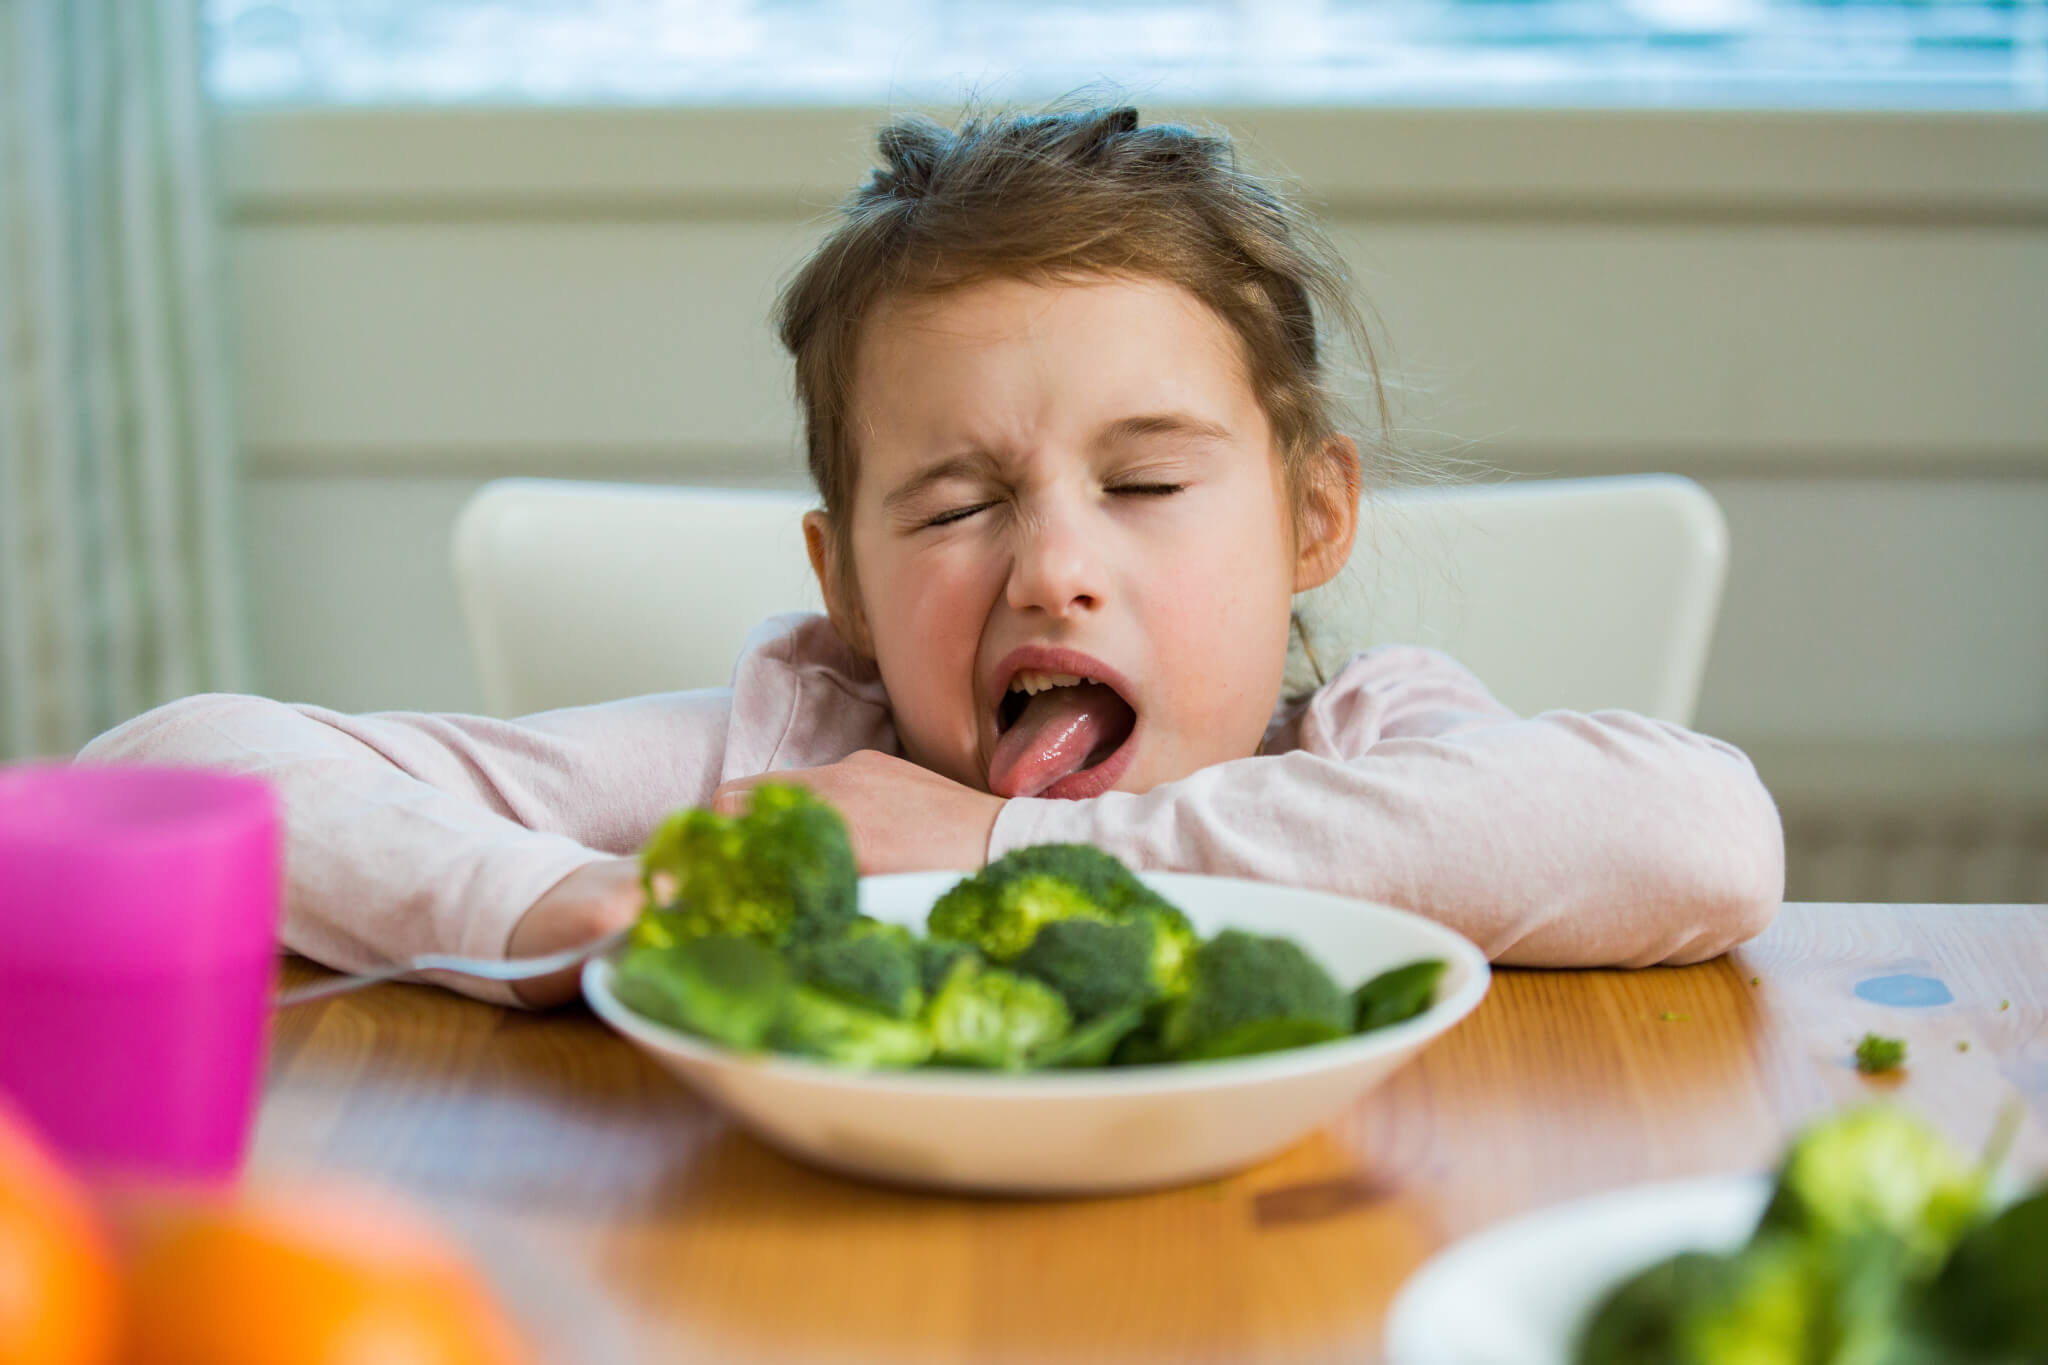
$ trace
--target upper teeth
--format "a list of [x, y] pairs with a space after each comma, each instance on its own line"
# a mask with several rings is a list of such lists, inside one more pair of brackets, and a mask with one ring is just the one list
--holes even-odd
[[1025, 670], [1017, 673], [1010, 682], [1008, 691], [1034, 695], [1052, 688], [1078, 685], [1084, 683], [1095, 683], [1094, 679], [1070, 674], [1050, 673]]

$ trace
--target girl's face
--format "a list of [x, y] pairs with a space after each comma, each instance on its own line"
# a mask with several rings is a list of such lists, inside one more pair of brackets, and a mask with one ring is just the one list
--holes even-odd
[[1108, 278], [1047, 284], [995, 279], [938, 295], [885, 299], [865, 324], [851, 402], [860, 465], [851, 516], [853, 583], [832, 585], [830, 530], [816, 513], [806, 527], [835, 623], [854, 647], [877, 660], [906, 756], [932, 771], [1001, 796], [1089, 797], [1110, 789], [1138, 792], [1256, 750], [1279, 696], [1293, 592], [1329, 578], [1347, 555], [1355, 519], [1356, 462], [1348, 443], [1334, 443], [1329, 462], [1345, 470], [1313, 505], [1298, 535], [1269, 423], [1251, 388], [1235, 332], [1192, 294], [1159, 280]]

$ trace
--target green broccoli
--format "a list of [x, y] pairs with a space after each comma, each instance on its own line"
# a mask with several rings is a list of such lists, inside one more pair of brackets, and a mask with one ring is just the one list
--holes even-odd
[[661, 947], [630, 945], [618, 960], [614, 990], [621, 1001], [645, 1016], [735, 1048], [753, 1050], [763, 1047], [792, 987], [789, 967], [779, 952], [753, 938], [714, 934]]
[[844, 822], [833, 807], [801, 787], [770, 783], [753, 788], [747, 812], [730, 818], [702, 808], [681, 811], [662, 822], [640, 854], [647, 906], [634, 928], [632, 942], [644, 947], [664, 947], [706, 935], [743, 935], [779, 945], [810, 936], [828, 936], [857, 914], [857, 870]]
[[1073, 884], [1112, 921], [1145, 921], [1153, 929], [1153, 973], [1159, 994], [1166, 999], [1185, 993], [1190, 979], [1190, 964], [1201, 940], [1185, 914], [1112, 855], [1089, 844], [1043, 844], [1015, 850], [989, 865], [980, 876], [997, 881], [1034, 876], [1054, 876]]
[[1186, 994], [1192, 982], [1193, 959], [1202, 941], [1182, 911], [1162, 900], [1157, 905], [1140, 904], [1128, 913], [1134, 921], [1146, 925], [1151, 932], [1151, 974], [1156, 995], [1162, 999], [1177, 998]]
[[1791, 1239], [1776, 1239], [1727, 1260], [1711, 1291], [1679, 1317], [1677, 1342], [1680, 1358], [1706, 1365], [1741, 1362], [1747, 1365], [1803, 1365], [1814, 1356], [1812, 1345], [1835, 1334], [1823, 1265], [1810, 1249]]
[[1737, 1256], [1687, 1252], [1653, 1265], [1612, 1290], [1582, 1327], [1572, 1359], [1579, 1365], [1804, 1365], [1809, 1361], [1834, 1358], [1815, 1351], [1832, 1336], [1824, 1288], [1815, 1277], [1820, 1262], [1795, 1241], [1782, 1239]]
[[1927, 1125], [1899, 1111], [1871, 1105], [1822, 1120], [1797, 1138], [1783, 1163], [1774, 1194], [1748, 1244], [1728, 1256], [1688, 1253], [1645, 1270], [1609, 1294], [1579, 1336], [1575, 1365], [1751, 1365], [2008, 1365], [2048, 1359], [2048, 1229], [2048, 1190], [1985, 1221], [1990, 1163], [1976, 1164]]
[[900, 1019], [815, 988], [803, 985], [789, 993], [769, 1039], [776, 1050], [856, 1069], [917, 1067], [930, 1059], [933, 1052], [933, 1037], [921, 1021]]
[[2048, 1282], [2048, 1184], [1966, 1235], [1928, 1288], [1917, 1315], [1924, 1332], [1944, 1347], [1940, 1359], [1975, 1361], [2048, 1360], [2048, 1297], [2041, 1290]]
[[1108, 1059], [1108, 1065], [1119, 1067], [1166, 1064], [1176, 1060], [1167, 1050], [1160, 1033], [1158, 1010], [1147, 1015], [1138, 1026], [1121, 1038]]
[[1433, 1002], [1436, 985], [1449, 966], [1443, 959], [1423, 959], [1381, 973], [1363, 983], [1350, 996], [1354, 1031], [1361, 1033], [1397, 1024], [1425, 1012]]
[[927, 999], [935, 995], [956, 964], [964, 959], [972, 960], [978, 964], [982, 956], [972, 944], [947, 938], [929, 937], [914, 940], [914, 950], [919, 972], [920, 984]]
[[1186, 916], [1110, 854], [1086, 844], [1044, 844], [1013, 850], [949, 890], [933, 908], [928, 927], [931, 934], [975, 943], [992, 961], [1008, 963], [1022, 954], [1045, 924], [1072, 919], [1146, 923], [1152, 932], [1153, 974], [1161, 997], [1184, 994], [1189, 980], [1189, 965], [1200, 940]]
[[1142, 1007], [1129, 1005], [1103, 1013], [1035, 1051], [1029, 1059], [1029, 1065], [1040, 1068], [1098, 1067], [1106, 1064], [1125, 1038], [1141, 1025], [1145, 1013]]
[[1008, 963], [1022, 954], [1045, 924], [1076, 917], [1107, 919], [1106, 913], [1073, 883], [1049, 874], [991, 880], [980, 875], [964, 879], [941, 897], [929, 912], [928, 933], [973, 944], [993, 962]]
[[1354, 1017], [1349, 999], [1319, 963], [1291, 940], [1255, 935], [1235, 929], [1223, 931], [1202, 945], [1194, 957], [1192, 982], [1188, 994], [1167, 1007], [1161, 1038], [1170, 1055], [1188, 1060], [1225, 1058], [1296, 1047], [1349, 1035]]
[[791, 959], [799, 980], [805, 985], [839, 996], [851, 1002], [904, 1020], [916, 1016], [925, 998], [915, 937], [904, 927], [861, 917], [831, 936], [802, 939], [790, 947]]
[[1088, 919], [1069, 919], [1046, 924], [1012, 965], [1014, 970], [1046, 982], [1063, 996], [1077, 1021], [1086, 1021], [1126, 1006], [1144, 1007], [1163, 994], [1153, 976], [1153, 941], [1156, 933], [1151, 921], [1112, 923]]
[[1033, 1056], [1068, 1035], [1072, 1014], [1059, 994], [1038, 980], [967, 958], [957, 961], [925, 1009], [924, 1021], [930, 1031], [936, 1061], [964, 1066], [1016, 1070], [1030, 1066]]
[[1897, 1070], [1903, 1063], [1906, 1051], [1905, 1040], [1866, 1033], [1855, 1048], [1855, 1059], [1857, 1070], [1865, 1074], [1880, 1074]]
[[1842, 1243], [1881, 1234], [1901, 1240], [1907, 1248], [1909, 1274], [1938, 1265], [1985, 1212], [1986, 1173], [1929, 1126], [1903, 1111], [1879, 1105], [1852, 1109], [1812, 1126], [1795, 1141], [1779, 1171], [1772, 1198], [1759, 1224], [1758, 1236], [1781, 1233]]

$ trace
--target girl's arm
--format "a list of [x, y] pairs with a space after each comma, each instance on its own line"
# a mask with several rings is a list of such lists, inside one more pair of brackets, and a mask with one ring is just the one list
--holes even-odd
[[[730, 715], [730, 692], [719, 690], [645, 697], [506, 721], [476, 717], [397, 713], [351, 715], [246, 696], [197, 695], [152, 711], [95, 739], [78, 756], [84, 763], [121, 761], [200, 765], [265, 777], [280, 793], [287, 837], [283, 943], [332, 966], [355, 970], [430, 951], [498, 958], [524, 911], [568, 873], [606, 856], [630, 854], [664, 813], [706, 800], [719, 777]], [[505, 989], [451, 978], [445, 983], [497, 1002], [513, 999]]]
[[1222, 763], [1142, 795], [1113, 793], [1087, 801], [1012, 800], [997, 818], [989, 855], [1030, 843], [1069, 840], [1095, 842], [1139, 866], [1232, 875], [1322, 888], [1419, 911], [1464, 933], [1497, 961], [1546, 967], [1699, 962], [1765, 929], [1783, 897], [1783, 835], [1775, 805], [1743, 753], [1726, 743], [1628, 712], [1547, 712], [1527, 720], [1514, 716], [1463, 668], [1433, 650], [1397, 646], [1360, 655], [1307, 705], [1291, 752]]

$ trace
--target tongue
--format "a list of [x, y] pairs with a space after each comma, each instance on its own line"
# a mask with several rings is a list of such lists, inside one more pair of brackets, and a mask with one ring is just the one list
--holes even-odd
[[1135, 719], [1128, 704], [1109, 686], [1097, 683], [1050, 688], [1031, 697], [1020, 717], [999, 737], [990, 763], [990, 791], [1005, 798], [1034, 796], [1066, 777], [1089, 766], [1106, 742], [1126, 737]]

